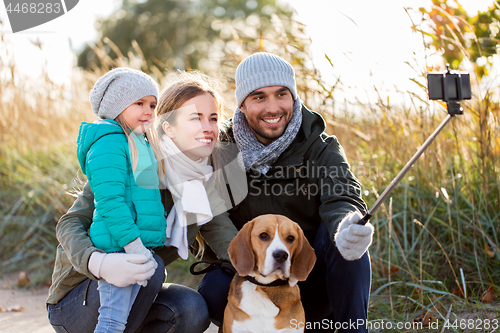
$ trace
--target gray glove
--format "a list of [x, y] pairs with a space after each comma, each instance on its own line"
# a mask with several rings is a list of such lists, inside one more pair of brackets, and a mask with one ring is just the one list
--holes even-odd
[[355, 224], [364, 217], [357, 211], [355, 211], [345, 216], [339, 225], [338, 230], [335, 236], [335, 242], [338, 250], [344, 259], [350, 261], [360, 259], [372, 243], [374, 228], [372, 224], [368, 223], [364, 225]]
[[[135, 254], [141, 254], [146, 256], [148, 260], [148, 261], [152, 261], [154, 264], [154, 268], [155, 270], [158, 266], [158, 265], [152, 254], [152, 252], [145, 247], [142, 242], [140, 238], [139, 237], [134, 240], [128, 244], [124, 246], [124, 249], [126, 253]], [[147, 280], [141, 280], [143, 281], [138, 281], [137, 283], [144, 287], [148, 286], [147, 285]]]
[[95, 277], [104, 279], [105, 281], [118, 287], [123, 287], [147, 280], [151, 278], [155, 271], [155, 266], [153, 262], [147, 259], [144, 255], [136, 254], [112, 253], [106, 254], [99, 252], [93, 252], [89, 258], [88, 267], [89, 270]]

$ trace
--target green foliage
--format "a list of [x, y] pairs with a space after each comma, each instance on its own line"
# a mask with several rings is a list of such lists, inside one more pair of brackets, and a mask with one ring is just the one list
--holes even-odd
[[477, 43], [471, 43], [470, 52], [474, 61], [483, 56], [488, 57], [497, 54], [497, 46], [500, 40], [500, 10], [498, 7], [498, 2], [495, 2], [495, 6], [484, 12], [480, 12], [477, 16], [468, 19], [473, 28], [474, 34], [477, 39]]
[[444, 58], [453, 68], [457, 68], [464, 56], [460, 48], [464, 43], [465, 38], [464, 34], [469, 27], [467, 23], [468, 15], [461, 5], [453, 1], [454, 6], [450, 6], [448, 1], [442, 0], [432, 0], [433, 5], [429, 11], [424, 8], [419, 9], [422, 13], [427, 15], [430, 20], [434, 23], [432, 27], [433, 30], [432, 35], [433, 39], [432, 42], [433, 46], [441, 52]]
[[493, 60], [492, 56], [497, 54], [497, 50], [500, 40], [500, 0], [493, 1], [493, 5], [486, 11], [480, 12], [475, 16], [470, 16], [459, 3], [459, 1], [437, 0], [432, 0], [433, 5], [430, 10], [424, 8], [420, 8], [426, 22], [432, 22], [429, 33], [432, 38], [432, 45], [441, 52], [446, 62], [450, 64], [452, 68], [458, 68], [464, 57], [476, 64], [475, 68], [479, 78], [488, 75], [488, 69]]
[[[123, 4], [123, 8], [108, 18], [101, 21], [99, 25], [100, 38], [106, 38], [114, 43], [116, 47], [105, 46], [104, 50], [112, 59], [116, 59], [123, 51], [125, 57], [133, 57], [128, 53], [137, 51], [131, 47], [132, 41], [137, 42], [148, 65], [155, 64], [161, 68], [204, 69], [203, 61], [212, 61], [221, 51], [220, 27], [222, 23], [227, 22], [234, 26], [245, 25], [250, 21], [255, 22], [259, 31], [263, 32], [273, 28], [271, 22], [271, 16], [275, 14], [291, 16], [291, 11], [282, 5], [278, 6], [275, 0], [203, 0], [189, 1], [185, 0], [177, 1], [151, 0], [140, 2], [126, 0]], [[86, 69], [101, 65], [98, 52], [94, 47], [87, 46], [78, 57], [78, 65]], [[231, 34], [230, 30], [225, 32]]]

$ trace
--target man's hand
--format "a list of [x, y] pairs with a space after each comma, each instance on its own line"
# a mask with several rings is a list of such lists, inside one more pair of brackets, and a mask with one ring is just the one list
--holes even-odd
[[344, 259], [350, 261], [360, 259], [372, 243], [374, 228], [372, 224], [368, 223], [364, 225], [355, 224], [364, 217], [359, 212], [355, 211], [345, 216], [345, 217], [340, 223], [335, 238], [335, 242], [338, 250]]
[[144, 281], [150, 279], [153, 275], [157, 266], [156, 261], [151, 261], [145, 256], [140, 254], [110, 253], [106, 254], [99, 252], [93, 252], [89, 259], [88, 268], [91, 273], [98, 278], [102, 278], [109, 283], [119, 287], [123, 287]]

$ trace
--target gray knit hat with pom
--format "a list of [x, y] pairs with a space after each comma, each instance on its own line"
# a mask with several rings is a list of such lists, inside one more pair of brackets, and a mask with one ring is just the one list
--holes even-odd
[[278, 56], [270, 53], [260, 52], [252, 55], [244, 59], [238, 66], [236, 70], [235, 80], [236, 84], [236, 97], [237, 105], [239, 108], [247, 96], [252, 92], [262, 87], [275, 86], [283, 86], [289, 89], [295, 101], [297, 93], [294, 69], [289, 62]]
[[154, 80], [148, 75], [138, 70], [127, 68], [116, 68], [107, 73], [96, 82], [90, 93], [90, 101], [93, 112], [102, 119], [114, 119], [120, 115], [125, 109], [141, 98], [152, 95], [158, 100], [158, 86]]

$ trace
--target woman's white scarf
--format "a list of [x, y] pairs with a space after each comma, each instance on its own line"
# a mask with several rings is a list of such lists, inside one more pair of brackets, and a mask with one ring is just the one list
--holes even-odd
[[[165, 160], [166, 176], [164, 180], [164, 184], [172, 194], [174, 205], [168, 215], [167, 220], [167, 239], [165, 243], [166, 246], [173, 246], [177, 248], [179, 256], [184, 259], [188, 258], [187, 226], [191, 223], [197, 223], [197, 225], [202, 225], [210, 221], [213, 217], [210, 206], [207, 193], [203, 183], [209, 179], [213, 172], [212, 166], [208, 164], [208, 158], [204, 158], [194, 161], [181, 152], [173, 141], [167, 135], [163, 134], [160, 141], [161, 148], [166, 155]], [[188, 221], [187, 216], [188, 212], [195, 215], [195, 221]]]

